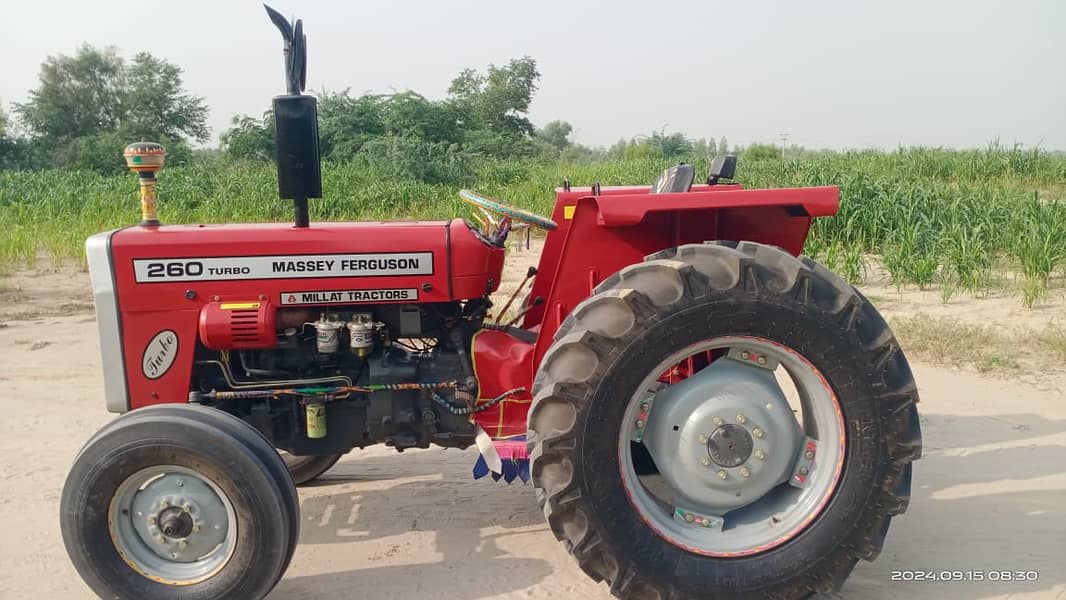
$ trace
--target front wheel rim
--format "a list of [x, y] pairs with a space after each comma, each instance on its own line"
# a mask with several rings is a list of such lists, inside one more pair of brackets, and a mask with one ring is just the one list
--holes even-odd
[[[745, 336], [723, 336], [695, 343], [670, 355], [653, 368], [630, 399], [620, 427], [618, 453], [622, 482], [630, 503], [643, 522], [669, 543], [697, 554], [719, 557], [745, 556], [771, 550], [793, 538], [809, 526], [828, 504], [841, 479], [846, 447], [846, 434], [842, 410], [834, 391], [816, 367], [795, 350], [769, 339]], [[699, 355], [716, 357], [710, 365], [675, 386], [664, 386], [661, 381], [688, 358]], [[800, 423], [768, 382], [775, 368], [789, 377], [803, 415]], [[634, 466], [634, 450], [650, 454], [657, 473], [638, 475]]]
[[109, 507], [108, 528], [114, 546], [125, 563], [144, 577], [163, 584], [180, 586], [196, 584], [212, 577], [224, 568], [236, 550], [237, 530], [236, 513], [229, 498], [214, 481], [194, 470], [177, 465], [158, 465], [138, 471], [122, 482], [115, 491]]

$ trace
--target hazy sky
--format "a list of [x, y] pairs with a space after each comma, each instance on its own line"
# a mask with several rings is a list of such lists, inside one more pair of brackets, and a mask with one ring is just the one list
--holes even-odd
[[[536, 58], [543, 77], [530, 114], [537, 125], [559, 118], [574, 124], [577, 142], [599, 145], [664, 127], [693, 136], [727, 136], [731, 143], [779, 142], [778, 133], [791, 132], [791, 141], [808, 147], [985, 146], [991, 139], [1066, 150], [1066, 2], [1060, 0], [730, 1], [632, 1], [378, 1], [272, 0], [281, 12], [303, 18], [309, 41], [309, 88], [381, 92], [413, 90], [438, 99], [459, 70], [527, 55]], [[0, 0], [4, 34], [0, 38], [0, 99], [7, 110], [36, 85], [39, 63], [49, 54], [72, 53], [81, 42], [117, 46], [128, 56], [142, 49], [182, 66], [187, 89], [206, 98], [216, 136], [236, 113], [260, 114], [283, 86], [279, 36], [258, 2], [240, 0], [132, 2], [85, 0]]]

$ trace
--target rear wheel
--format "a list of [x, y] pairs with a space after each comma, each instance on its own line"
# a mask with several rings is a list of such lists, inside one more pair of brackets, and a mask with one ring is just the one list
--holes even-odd
[[529, 418], [533, 481], [551, 528], [592, 577], [610, 582], [612, 593], [623, 598], [802, 597], [839, 588], [859, 558], [873, 560], [881, 549], [891, 517], [906, 510], [912, 466], [921, 449], [916, 390], [908, 364], [883, 319], [862, 295], [820, 265], [761, 244], [718, 242], [666, 250], [611, 277], [569, 315], [541, 364]]
[[339, 461], [341, 454], [325, 455], [294, 455], [284, 451], [280, 451], [281, 456], [296, 486], [308, 483], [316, 479], [327, 471]]
[[198, 598], [204, 600], [239, 597], [261, 599], [277, 584], [288, 564], [300, 530], [295, 491], [279, 456], [262, 437], [240, 420], [214, 409], [185, 405], [168, 405], [141, 409], [113, 421], [96, 434], [80, 452], [64, 486], [61, 504], [61, 522], [65, 546], [79, 574], [99, 596], [111, 598]]

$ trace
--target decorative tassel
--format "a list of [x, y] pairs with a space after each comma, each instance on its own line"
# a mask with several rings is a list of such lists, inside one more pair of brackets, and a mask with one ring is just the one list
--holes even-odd
[[498, 455], [492, 458], [499, 461], [499, 471], [490, 468], [484, 452], [479, 456], [473, 468], [472, 472], [474, 479], [480, 479], [489, 474], [495, 482], [502, 479], [510, 485], [516, 478], [527, 484], [530, 479], [530, 469], [525, 436], [518, 436], [506, 439], [492, 440], [493, 451], [489, 453]]

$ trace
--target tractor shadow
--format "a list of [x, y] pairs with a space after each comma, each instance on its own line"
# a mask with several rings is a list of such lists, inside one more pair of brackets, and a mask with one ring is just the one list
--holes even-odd
[[[1050, 592], [1066, 582], [1066, 420], [1050, 420], [1035, 414], [980, 416], [923, 414], [924, 457], [915, 466], [909, 513], [894, 519], [882, 554], [875, 563], [860, 562], [843, 589], [843, 598], [905, 598], [947, 600], [968, 600], [1013, 594]], [[985, 571], [986, 582], [893, 582], [893, 571], [939, 571], [947, 570]], [[988, 581], [987, 571], [1038, 571], [1038, 581]]]
[[[547, 530], [530, 486], [471, 481], [474, 452], [433, 450], [394, 455], [351, 453], [318, 486], [302, 489], [303, 532], [292, 570], [270, 598], [406, 598], [419, 596], [469, 600], [488, 597], [529, 595], [537, 585], [578, 587], [582, 592], [567, 597], [610, 597], [605, 585], [590, 585], [579, 571], [559, 572], [569, 558]], [[987, 416], [923, 414], [924, 456], [915, 466], [909, 513], [893, 521], [883, 552], [874, 563], [860, 561], [838, 597], [871, 600], [973, 600], [1015, 594], [1052, 595], [1066, 585], [1066, 421], [1028, 413]], [[941, 571], [991, 571], [1038, 571], [1038, 581], [997, 581], [946, 583], [894, 581], [894, 572]], [[545, 555], [529, 556], [522, 546], [534, 546]]]
[[[477, 452], [436, 449], [364, 456], [356, 449], [313, 486], [301, 489], [302, 528], [299, 547], [290, 574], [269, 598], [351, 598], [355, 589], [361, 598], [401, 598], [418, 597], [469, 599], [489, 597], [530, 588], [553, 573], [552, 565], [546, 560], [515, 555], [510, 549], [520, 548], [523, 536], [550, 536], [530, 485], [496, 483], [489, 480], [474, 481], [470, 473]], [[324, 570], [329, 574], [299, 576], [295, 573]]]

